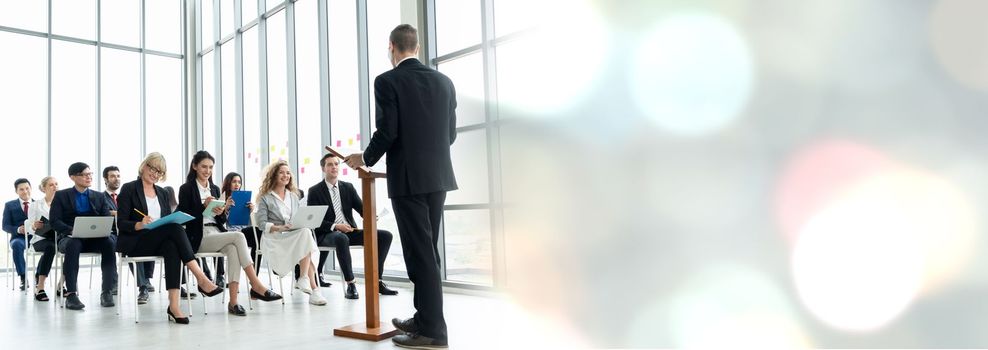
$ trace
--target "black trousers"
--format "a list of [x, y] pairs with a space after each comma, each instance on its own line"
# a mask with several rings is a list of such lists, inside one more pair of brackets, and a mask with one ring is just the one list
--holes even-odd
[[35, 278], [39, 276], [48, 276], [50, 272], [53, 263], [55, 252], [55, 242], [51, 239], [43, 239], [33, 244], [33, 249], [37, 252], [43, 253], [37, 267]]
[[115, 235], [110, 237], [98, 238], [87, 238], [83, 239], [71, 237], [67, 237], [58, 241], [58, 250], [64, 254], [63, 267], [63, 273], [65, 277], [66, 287], [66, 291], [71, 293], [77, 291], [77, 284], [80, 253], [101, 253], [102, 287], [102, 292], [109, 292], [116, 283], [116, 273]]
[[416, 195], [395, 197], [391, 199], [398, 227], [408, 277], [414, 285], [413, 303], [416, 310], [414, 318], [420, 334], [430, 338], [444, 340], [448, 339], [447, 328], [443, 313], [443, 300], [438, 240], [442, 220], [446, 191]]
[[169, 224], [147, 231], [143, 231], [136, 234], [137, 241], [134, 247], [130, 252], [126, 252], [128, 256], [136, 257], [145, 256], [164, 256], [164, 269], [166, 284], [166, 289], [179, 289], [181, 279], [181, 266], [195, 259], [190, 242], [183, 228], [176, 224]]
[[[354, 276], [352, 266], [352, 259], [349, 247], [352, 245], [363, 246], [364, 242], [364, 230], [358, 230], [348, 233], [337, 231], [328, 232], [317, 229], [316, 233], [317, 245], [327, 247], [335, 247], [338, 260], [340, 264], [340, 268], [346, 281], [354, 280]], [[378, 252], [378, 256], [379, 278], [383, 276], [383, 269], [386, 258], [393, 240], [393, 234], [385, 230], [377, 230]], [[321, 273], [328, 257], [329, 253], [321, 250], [317, 272]]]

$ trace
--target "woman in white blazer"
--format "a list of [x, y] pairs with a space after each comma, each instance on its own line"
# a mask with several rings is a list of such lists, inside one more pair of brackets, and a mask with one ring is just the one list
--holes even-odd
[[295, 286], [310, 296], [309, 303], [315, 305], [325, 305], [326, 301], [320, 292], [315, 277], [315, 268], [311, 258], [313, 253], [318, 253], [318, 248], [312, 230], [307, 228], [293, 228], [289, 223], [301, 205], [298, 190], [287, 162], [282, 160], [271, 163], [266, 169], [257, 199], [257, 223], [264, 232], [260, 244], [271, 270], [280, 276], [293, 274], [295, 264], [300, 265], [301, 277], [295, 282]]
[[44, 199], [32, 201], [29, 207], [28, 218], [24, 224], [27, 233], [32, 235], [31, 245], [36, 252], [41, 252], [42, 256], [37, 267], [35, 276], [36, 282], [34, 298], [38, 301], [48, 301], [49, 299], [44, 289], [46, 279], [51, 269], [55, 253], [54, 232], [48, 222], [50, 209], [55, 193], [58, 189], [58, 183], [54, 177], [48, 176], [41, 180], [39, 188], [45, 195]]

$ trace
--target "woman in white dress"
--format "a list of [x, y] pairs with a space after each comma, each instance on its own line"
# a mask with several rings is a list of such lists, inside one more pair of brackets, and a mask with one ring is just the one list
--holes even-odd
[[263, 238], [260, 243], [261, 249], [272, 271], [279, 276], [291, 275], [296, 264], [300, 265], [301, 276], [296, 282], [296, 287], [310, 295], [309, 303], [315, 305], [325, 305], [326, 301], [320, 292], [314, 276], [315, 268], [311, 257], [318, 249], [312, 230], [307, 228], [293, 228], [289, 223], [301, 205], [298, 190], [287, 162], [280, 159], [267, 167], [257, 199], [257, 224], [263, 231]]
[[48, 221], [50, 209], [55, 193], [58, 189], [58, 184], [54, 177], [49, 176], [42, 179], [39, 188], [45, 195], [44, 199], [31, 202], [29, 209], [28, 218], [25, 222], [24, 226], [28, 234], [32, 235], [31, 245], [36, 252], [42, 253], [36, 272], [35, 301], [48, 301], [49, 299], [44, 289], [46, 279], [50, 271], [55, 256], [54, 233]]

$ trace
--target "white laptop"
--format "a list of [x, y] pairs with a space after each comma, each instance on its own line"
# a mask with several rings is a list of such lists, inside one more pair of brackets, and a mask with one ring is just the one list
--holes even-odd
[[95, 216], [93, 217], [87, 216], [85, 217], [76, 217], [73, 228], [72, 237], [79, 238], [99, 238], [111, 236], [111, 228], [113, 224], [113, 216]]
[[291, 218], [290, 223], [293, 229], [304, 228], [314, 229], [320, 226], [329, 206], [325, 205], [318, 205], [316, 206], [301, 206], [296, 214]]

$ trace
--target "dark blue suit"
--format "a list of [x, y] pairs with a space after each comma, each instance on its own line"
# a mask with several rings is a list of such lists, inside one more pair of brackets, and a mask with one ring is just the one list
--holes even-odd
[[109, 292], [116, 282], [116, 257], [115, 250], [116, 240], [114, 234], [104, 238], [90, 238], [82, 239], [72, 237], [72, 230], [76, 218], [80, 216], [110, 216], [111, 206], [102, 193], [92, 190], [87, 190], [85, 202], [90, 206], [86, 212], [79, 212], [76, 202], [76, 196], [79, 192], [73, 187], [57, 191], [54, 197], [50, 211], [50, 222], [58, 237], [58, 250], [65, 254], [63, 268], [66, 284], [66, 291], [71, 292], [76, 292], [80, 253], [84, 252], [101, 253], [102, 287], [103, 292]]
[[11, 234], [10, 243], [16, 270], [19, 276], [24, 276], [26, 263], [24, 257], [24, 251], [26, 247], [25, 235], [18, 233], [18, 228], [23, 225], [27, 217], [23, 210], [23, 203], [19, 198], [6, 203], [4, 208], [3, 217], [3, 230]]

